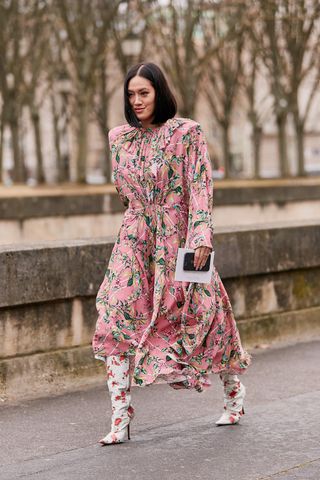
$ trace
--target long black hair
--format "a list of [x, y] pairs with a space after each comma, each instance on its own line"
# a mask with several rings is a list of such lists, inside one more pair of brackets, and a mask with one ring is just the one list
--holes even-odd
[[128, 90], [128, 85], [130, 80], [137, 75], [145, 78], [150, 81], [155, 90], [155, 104], [154, 115], [152, 123], [157, 124], [166, 122], [169, 118], [173, 118], [176, 114], [177, 110], [177, 103], [175, 98], [169, 87], [166, 79], [161, 69], [155, 64], [150, 62], [148, 63], [140, 63], [130, 68], [126, 76], [124, 83], [124, 111], [127, 122], [132, 126], [137, 127], [141, 127], [141, 124], [130, 104]]

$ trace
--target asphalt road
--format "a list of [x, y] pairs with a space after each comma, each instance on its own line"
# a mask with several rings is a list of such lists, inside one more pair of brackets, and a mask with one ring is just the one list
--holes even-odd
[[242, 379], [247, 388], [245, 414], [238, 425], [217, 428], [214, 422], [222, 412], [222, 386], [218, 376], [212, 376], [212, 388], [202, 393], [181, 390], [176, 391], [165, 385], [155, 385], [145, 388], [134, 387], [132, 393], [136, 416], [131, 425], [131, 440], [119, 445], [102, 447], [96, 442], [109, 431], [111, 408], [109, 396], [102, 377], [101, 386], [58, 396], [0, 406], [1, 447], [0, 452], [0, 480], [26, 479], [45, 480], [88, 480], [92, 479], [119, 480], [192, 480], [196, 479], [209, 480], [320, 480], [320, 340], [311, 342], [253, 351], [253, 363]]

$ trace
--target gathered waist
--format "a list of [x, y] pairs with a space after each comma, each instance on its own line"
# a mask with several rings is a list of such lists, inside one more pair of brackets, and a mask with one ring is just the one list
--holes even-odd
[[130, 202], [129, 207], [128, 205], [127, 210], [142, 212], [146, 210], [150, 210], [154, 212], [169, 211], [171, 210], [176, 211], [183, 213], [188, 213], [188, 209], [185, 205], [181, 204], [170, 204], [166, 203], [162, 204], [156, 203], [148, 203], [134, 202]]

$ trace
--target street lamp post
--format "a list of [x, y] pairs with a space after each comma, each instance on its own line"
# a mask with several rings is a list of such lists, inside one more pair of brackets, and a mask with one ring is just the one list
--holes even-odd
[[138, 61], [141, 52], [142, 46], [142, 41], [139, 35], [133, 32], [132, 32], [127, 35], [127, 36], [122, 42], [122, 50], [124, 55], [126, 59], [126, 67]]

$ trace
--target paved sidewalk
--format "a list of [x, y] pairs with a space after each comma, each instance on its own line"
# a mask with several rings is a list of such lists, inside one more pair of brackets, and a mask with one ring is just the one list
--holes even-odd
[[0, 452], [0, 480], [26, 479], [45, 480], [88, 480], [92, 479], [119, 480], [210, 480], [320, 480], [320, 373], [320, 340], [253, 352], [253, 364], [242, 378], [247, 388], [245, 407], [246, 413], [238, 426], [216, 427], [214, 422], [222, 413], [222, 387], [218, 376], [212, 376], [212, 388], [204, 392], [174, 390], [166, 385], [155, 385], [145, 388], [132, 388], [133, 404], [136, 409], [136, 416], [131, 425], [131, 441], [118, 445], [102, 447], [96, 442], [109, 431], [110, 400], [102, 377], [101, 386], [59, 396], [22, 402], [16, 405], [3, 405], [0, 410], [1, 447]]

